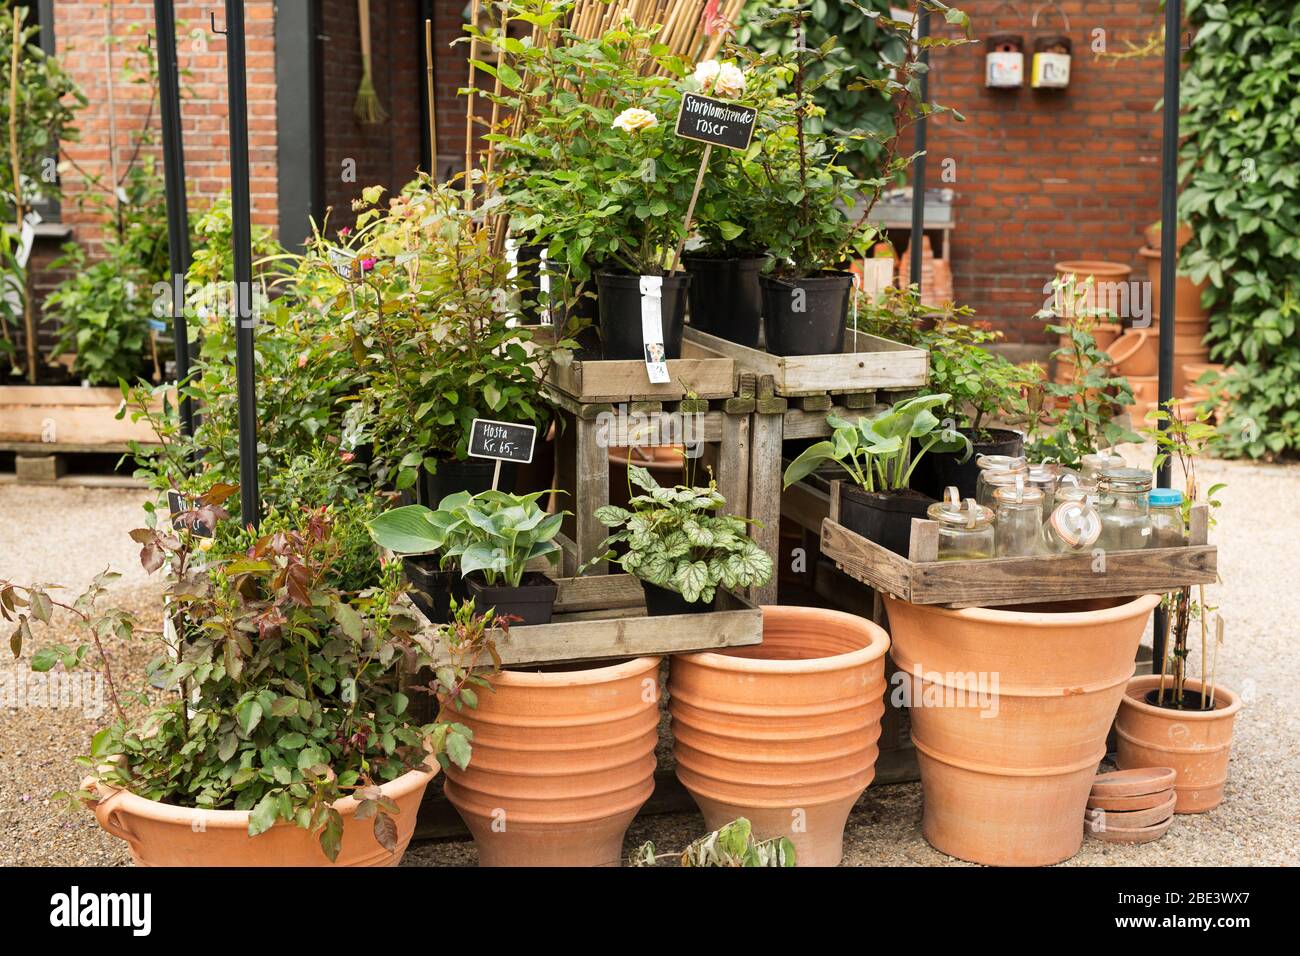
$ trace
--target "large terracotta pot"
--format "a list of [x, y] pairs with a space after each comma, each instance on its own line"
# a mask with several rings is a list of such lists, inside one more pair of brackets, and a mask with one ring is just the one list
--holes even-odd
[[[1193, 282], [1187, 275], [1177, 274], [1175, 286], [1175, 307], [1178, 321], [1194, 321], [1207, 319], [1208, 313], [1201, 304], [1201, 297], [1207, 286], [1207, 281]], [[1159, 320], [1161, 298], [1160, 279], [1160, 269], [1161, 253], [1159, 248], [1145, 247], [1139, 250], [1139, 255], [1146, 259], [1148, 270], [1148, 280], [1150, 284], [1151, 312], [1153, 324], [1158, 324]]]
[[1106, 349], [1107, 353], [1111, 358], [1113, 367], [1118, 374], [1130, 378], [1152, 376], [1158, 374], [1158, 337], [1147, 330], [1135, 329], [1125, 332]]
[[798, 866], [835, 866], [841, 861], [844, 824], [852, 807], [873, 778], [885, 691], [884, 656], [890, 640], [882, 628], [860, 617], [821, 608], [764, 606], [762, 644], [717, 652], [673, 656], [669, 699], [679, 780], [697, 801], [710, 831], [742, 816], [750, 820], [757, 838], [787, 837], [795, 844]]
[[918, 754], [924, 797], [923, 835], [936, 849], [958, 858], [993, 865], [1044, 865], [1067, 859], [1079, 851], [1083, 836], [1083, 817], [1093, 777], [1106, 750], [1105, 741], [1125, 687], [1134, 670], [1135, 655], [1145, 624], [1160, 598], [1150, 595], [1132, 599], [1086, 600], [1003, 609], [942, 609], [886, 598], [893, 645], [891, 654], [899, 670], [910, 676], [912, 737]]
[[[1073, 316], [1077, 310], [1109, 309], [1118, 313], [1120, 318], [1126, 318], [1115, 306], [1128, 302], [1128, 292], [1108, 288], [1113, 283], [1126, 284], [1133, 270], [1127, 264], [1100, 260], [1070, 260], [1055, 263], [1054, 267], [1057, 278], [1075, 275], [1078, 300], [1069, 300], [1063, 296], [1053, 305], [1057, 314], [1066, 318]], [[1110, 334], [1109, 324], [1101, 324], [1094, 333], [1099, 347], [1104, 350], [1119, 333], [1118, 323], [1114, 327], [1114, 335]], [[1093, 285], [1085, 291], [1082, 287], [1089, 278], [1093, 278]]]
[[[1199, 813], [1213, 809], [1221, 802], [1227, 774], [1234, 719], [1241, 706], [1240, 698], [1225, 688], [1216, 685], [1213, 711], [1177, 710], [1156, 706], [1146, 702], [1146, 695], [1160, 686], [1160, 675], [1134, 677], [1128, 684], [1116, 718], [1117, 764], [1121, 769], [1156, 766], [1175, 768], [1176, 813]], [[1197, 679], [1187, 679], [1185, 687], [1198, 695], [1204, 686]]]
[[132, 859], [140, 866], [314, 867], [321, 866], [394, 866], [399, 863], [413, 835], [417, 813], [426, 788], [439, 769], [433, 763], [431, 771], [413, 770], [381, 786], [382, 792], [396, 803], [400, 811], [393, 816], [398, 831], [395, 852], [390, 852], [375, 840], [372, 820], [355, 818], [358, 801], [347, 797], [333, 804], [345, 819], [340, 854], [332, 865], [321, 848], [318, 836], [292, 824], [282, 822], [255, 837], [248, 836], [249, 812], [243, 811], [191, 809], [153, 801], [89, 778], [81, 786], [97, 794], [97, 800], [86, 801], [103, 829], [128, 843]]
[[449, 769], [444, 791], [473, 834], [482, 866], [613, 866], [621, 863], [624, 834], [638, 810], [653, 792], [658, 719], [658, 657], [643, 657], [608, 665], [503, 672], [491, 678], [492, 689], [479, 692], [477, 707], [457, 716], [473, 731], [473, 754], [467, 770]]

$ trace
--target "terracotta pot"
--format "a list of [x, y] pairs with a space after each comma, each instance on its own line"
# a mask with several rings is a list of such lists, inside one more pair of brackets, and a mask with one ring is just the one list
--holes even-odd
[[[886, 596], [893, 646], [891, 654], [899, 670], [910, 677], [912, 737], [917, 750], [924, 796], [923, 835], [936, 849], [962, 859], [993, 865], [1046, 865], [1072, 857], [1082, 845], [1084, 811], [1120, 698], [1134, 669], [1134, 659], [1144, 627], [1159, 598], [1149, 595], [1133, 599], [1094, 599], [1002, 609], [975, 608], [956, 610], [910, 604]], [[983, 687], [972, 686], [983, 675]]]
[[[1175, 287], [1175, 305], [1177, 321], [1194, 321], [1207, 319], [1208, 313], [1201, 304], [1202, 295], [1209, 283], [1204, 280], [1198, 283], [1194, 282], [1186, 275], [1177, 273]], [[1143, 247], [1138, 253], [1147, 261], [1152, 323], [1158, 324], [1161, 304], [1160, 273], [1161, 253], [1159, 247]]]
[[340, 853], [333, 865], [326, 857], [315, 834], [288, 823], [280, 823], [254, 838], [248, 835], [249, 813], [244, 811], [192, 809], [153, 801], [88, 778], [81, 786], [98, 794], [98, 799], [86, 802], [105, 831], [127, 842], [134, 862], [141, 866], [267, 867], [394, 866], [399, 863], [412, 837], [423, 793], [439, 769], [434, 763], [431, 771], [414, 770], [380, 787], [384, 794], [396, 802], [400, 812], [393, 816], [398, 830], [396, 851], [390, 853], [373, 838], [373, 820], [357, 820], [355, 814], [359, 802], [347, 797], [333, 804], [345, 819]]
[[[1146, 695], [1160, 686], [1159, 674], [1132, 678], [1124, 692], [1115, 724], [1117, 745], [1117, 765], [1122, 769], [1153, 766], [1173, 767], [1177, 774], [1175, 785], [1177, 797], [1175, 812], [1182, 814], [1206, 812], [1220, 804], [1227, 775], [1234, 718], [1242, 707], [1239, 697], [1222, 686], [1216, 686], [1214, 709], [1209, 711], [1169, 709], [1146, 703]], [[1189, 678], [1184, 686], [1196, 695], [1204, 689], [1201, 681]]]
[[[1061, 278], [1070, 275], [1075, 275], [1078, 299], [1069, 301], [1063, 296], [1053, 305], [1056, 313], [1065, 318], [1073, 316], [1080, 307], [1086, 310], [1109, 308], [1118, 315], [1123, 314], [1112, 306], [1120, 301], [1127, 302], [1129, 292], [1109, 289], [1112, 284], [1127, 283], [1132, 272], [1131, 267], [1122, 263], [1099, 260], [1072, 260], [1054, 263], [1056, 275]], [[1081, 287], [1090, 276], [1093, 280], [1093, 286], [1085, 292]], [[1109, 342], [1102, 342], [1103, 331], [1097, 333], [1099, 347], [1104, 349]], [[1118, 337], [1119, 331], [1117, 324], [1114, 335]]]
[[1135, 399], [1135, 404], [1143, 405], [1158, 402], [1158, 374], [1139, 376], [1128, 376], [1127, 379]]
[[1136, 329], [1125, 332], [1107, 348], [1107, 354], [1111, 357], [1113, 366], [1117, 373], [1129, 378], [1153, 376], [1158, 374], [1158, 338], [1146, 330]]
[[[1161, 240], [1162, 228], [1161, 223], [1157, 222], [1144, 229], [1144, 237], [1148, 246], [1158, 251], [1161, 247]], [[1179, 250], [1192, 239], [1192, 228], [1186, 224], [1178, 223], [1176, 230], [1176, 243]]]
[[658, 719], [658, 657], [643, 657], [604, 666], [503, 672], [491, 678], [492, 690], [480, 690], [477, 707], [457, 717], [473, 731], [473, 754], [467, 770], [449, 769], [444, 792], [472, 832], [482, 866], [612, 866], [620, 864], [625, 831], [653, 790]]
[[758, 839], [785, 835], [795, 843], [798, 866], [835, 866], [841, 861], [844, 824], [854, 803], [873, 779], [885, 687], [884, 656], [890, 640], [883, 629], [861, 617], [821, 608], [764, 606], [762, 644], [715, 653], [679, 655], [672, 657], [669, 707], [672, 718], [678, 778], [698, 803], [710, 830], [743, 816], [750, 820]]

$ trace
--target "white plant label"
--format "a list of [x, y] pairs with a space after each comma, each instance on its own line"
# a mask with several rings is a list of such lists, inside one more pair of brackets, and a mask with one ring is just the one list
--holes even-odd
[[666, 362], [666, 351], [664, 345], [662, 310], [663, 278], [659, 276], [639, 276], [641, 298], [641, 313], [644, 357], [649, 381], [653, 384], [665, 384], [671, 381]]

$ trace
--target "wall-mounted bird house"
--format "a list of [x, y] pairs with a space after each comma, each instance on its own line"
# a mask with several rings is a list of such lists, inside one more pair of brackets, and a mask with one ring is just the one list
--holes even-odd
[[[1035, 89], [1061, 89], [1069, 86], [1070, 76], [1072, 44], [1067, 34], [1049, 34], [1035, 37], [1031, 65], [1031, 87]], [[1037, 31], [1039, 14], [1049, 7], [1055, 7], [1067, 32], [1070, 30], [1068, 17], [1055, 2], [1050, 2], [1034, 10], [1031, 25]]]
[[1024, 85], [1024, 36], [1009, 34], [996, 34], [988, 37], [987, 44], [985, 80], [986, 87], [995, 89], [1018, 88]]

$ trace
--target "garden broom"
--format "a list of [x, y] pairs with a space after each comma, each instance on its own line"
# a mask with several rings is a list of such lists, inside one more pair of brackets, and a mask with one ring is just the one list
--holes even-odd
[[380, 103], [373, 83], [370, 32], [370, 11], [369, 0], [358, 0], [358, 10], [363, 72], [354, 110], [355, 115], [362, 124], [372, 125], [384, 122], [389, 117]]

